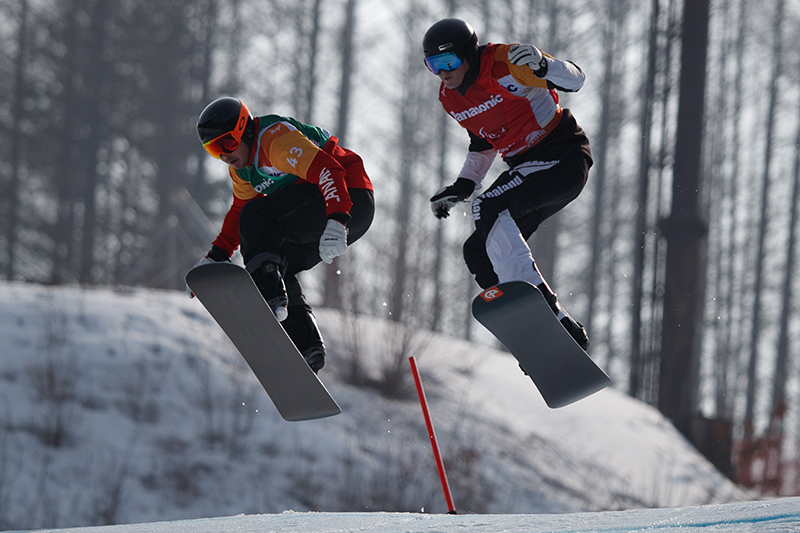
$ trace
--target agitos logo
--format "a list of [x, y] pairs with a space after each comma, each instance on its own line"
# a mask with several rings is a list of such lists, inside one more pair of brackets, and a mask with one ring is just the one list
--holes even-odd
[[503, 292], [496, 287], [491, 287], [493, 288], [488, 289], [479, 295], [486, 301], [489, 302], [503, 295]]

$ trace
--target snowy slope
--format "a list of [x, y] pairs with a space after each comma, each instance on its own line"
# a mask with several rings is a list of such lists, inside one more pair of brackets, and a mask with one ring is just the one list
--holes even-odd
[[[0, 295], [0, 529], [36, 529], [273, 513], [262, 520], [282, 520], [286, 510], [336, 523], [342, 516], [302, 512], [402, 511], [417, 520], [447, 511], [407, 363], [408, 354], [417, 357], [459, 513], [563, 513], [732, 502], [748, 498], [700, 457], [658, 412], [611, 389], [560, 410], [548, 410], [528, 378], [522, 375], [512, 357], [497, 350], [423, 332], [411, 332], [377, 319], [348, 317], [323, 309], [316, 314], [330, 351], [329, 363], [320, 375], [345, 412], [330, 419], [297, 423], [283, 422], [235, 350], [199, 304], [179, 292], [87, 289], [2, 283]], [[362, 369], [360, 380], [372, 386], [351, 386], [342, 378], [354, 368]], [[391, 399], [377, 393], [375, 387], [390, 388], [405, 398]], [[238, 523], [226, 526], [242, 531], [261, 526]]]
[[753, 502], [683, 508], [565, 514], [561, 515], [478, 515], [459, 516], [436, 514], [402, 513], [300, 513], [288, 511], [281, 514], [246, 516], [144, 524], [58, 530], [58, 533], [240, 533], [247, 532], [270, 533], [341, 533], [346, 532], [405, 533], [467, 530], [476, 533], [523, 532], [527, 533], [550, 532], [590, 533], [595, 532], [628, 533], [650, 531], [662, 531], [668, 533], [724, 532], [735, 533], [787, 533], [800, 531], [800, 498], [786, 498], [764, 502]]

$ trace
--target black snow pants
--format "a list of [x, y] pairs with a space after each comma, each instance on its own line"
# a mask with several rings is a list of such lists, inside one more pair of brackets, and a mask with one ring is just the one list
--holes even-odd
[[[327, 223], [327, 219], [324, 198], [317, 185], [310, 183], [297, 183], [278, 192], [251, 200], [242, 208], [239, 218], [239, 227], [241, 251], [246, 266], [253, 257], [263, 253], [270, 253], [281, 257], [281, 269], [290, 305], [307, 304], [297, 273], [310, 269], [321, 261], [319, 254], [319, 242]], [[374, 214], [374, 198], [372, 190], [350, 188], [349, 193], [353, 204], [350, 213], [351, 219], [348, 223], [348, 246], [365, 234], [372, 222]]]
[[547, 138], [519, 156], [505, 159], [510, 168], [499, 176], [495, 182], [473, 201], [472, 207], [475, 230], [463, 245], [464, 260], [480, 287], [488, 288], [498, 283], [498, 277], [487, 252], [487, 239], [500, 213], [507, 210], [518, 227], [523, 239], [527, 241], [543, 221], [563, 208], [577, 197], [585, 186], [592, 161], [588, 138], [575, 120], [570, 111], [565, 109], [560, 123]]

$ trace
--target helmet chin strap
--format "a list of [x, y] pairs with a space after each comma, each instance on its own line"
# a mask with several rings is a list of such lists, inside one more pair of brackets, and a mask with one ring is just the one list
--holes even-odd
[[249, 154], [248, 160], [246, 166], [252, 165], [254, 162], [256, 154], [255, 145], [255, 138], [258, 127], [258, 119], [256, 118], [250, 120], [243, 134], [241, 142], [249, 147], [248, 155]]
[[257, 119], [250, 118], [244, 132], [242, 137], [242, 141], [246, 143], [252, 147], [254, 143], [255, 136], [257, 128]]

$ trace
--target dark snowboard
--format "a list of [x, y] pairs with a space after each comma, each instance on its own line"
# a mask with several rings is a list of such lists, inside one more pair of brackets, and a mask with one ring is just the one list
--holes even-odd
[[563, 327], [537, 287], [525, 281], [510, 281], [486, 290], [474, 299], [472, 306], [473, 315], [509, 349], [535, 384], [549, 407], [556, 408], [565, 406], [601, 390], [610, 383], [610, 379], [592, 360]]
[[202, 265], [191, 270], [186, 276], [186, 282], [196, 296], [228, 336], [244, 358], [270, 397], [282, 417], [290, 421], [310, 420], [339, 414], [341, 409], [315, 374], [307, 364], [275, 317], [246, 270], [234, 264], [222, 262]]

